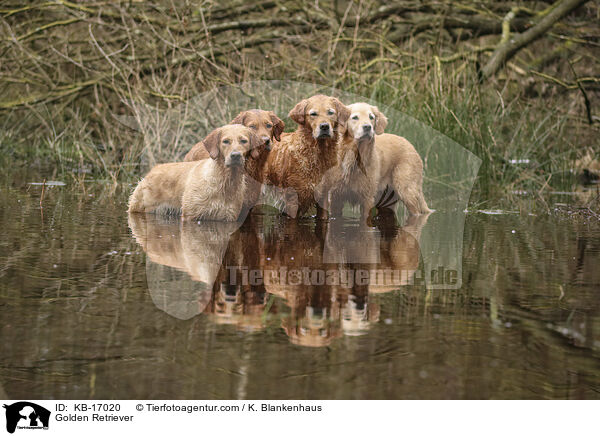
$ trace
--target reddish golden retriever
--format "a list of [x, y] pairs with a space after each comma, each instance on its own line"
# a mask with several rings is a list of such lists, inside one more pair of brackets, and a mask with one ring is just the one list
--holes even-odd
[[274, 185], [280, 188], [293, 188], [298, 197], [296, 205], [292, 205], [290, 197], [285, 199], [285, 212], [289, 215], [295, 215], [289, 211], [297, 207], [297, 216], [306, 214], [311, 206], [316, 205], [318, 218], [326, 218], [326, 211], [316, 204], [314, 196], [314, 189], [320, 183], [324, 173], [337, 163], [336, 145], [340, 136], [344, 130], [351, 111], [336, 98], [323, 95], [316, 95], [298, 103], [289, 113], [289, 117], [299, 125], [296, 131], [282, 137], [280, 142], [275, 143], [267, 159], [264, 171], [264, 183]]

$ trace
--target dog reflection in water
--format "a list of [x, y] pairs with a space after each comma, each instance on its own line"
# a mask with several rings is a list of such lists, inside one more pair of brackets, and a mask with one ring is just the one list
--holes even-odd
[[[294, 344], [308, 346], [329, 346], [334, 339], [343, 335], [354, 336], [364, 334], [379, 320], [380, 309], [376, 301], [376, 294], [393, 290], [410, 283], [412, 275], [418, 269], [420, 254], [418, 239], [428, 215], [411, 216], [404, 227], [397, 227], [394, 217], [383, 215], [378, 219], [379, 227], [375, 229], [356, 222], [335, 221], [330, 223], [326, 233], [315, 231], [308, 225], [289, 220], [281, 220], [278, 224], [259, 232], [261, 269], [268, 275], [268, 271], [288, 271], [286, 278], [280, 273], [276, 280], [268, 281], [265, 285], [267, 292], [281, 297], [290, 308], [290, 316], [282, 318], [282, 326]], [[388, 270], [398, 272], [393, 283], [377, 280], [372, 276], [356, 281], [373, 270]], [[291, 277], [291, 271], [298, 272], [299, 277]]]
[[343, 335], [354, 336], [365, 334], [373, 323], [379, 321], [379, 306], [374, 302], [370, 302], [367, 290], [356, 287], [352, 289], [337, 288], [333, 286], [326, 286], [322, 289], [312, 287], [298, 290], [286, 300], [291, 310], [289, 316], [282, 318], [282, 326], [291, 342], [298, 345], [316, 347], [329, 346], [333, 340]]
[[203, 313], [214, 315], [213, 320], [216, 324], [222, 324], [235, 325], [238, 329], [249, 332], [262, 330], [265, 326], [265, 318], [263, 315], [267, 301], [267, 293], [264, 291], [264, 287], [250, 286], [245, 287], [239, 284], [231, 285], [226, 282], [216, 284], [213, 290], [213, 298]]
[[[268, 215], [252, 215], [243, 223], [195, 223], [167, 222], [158, 216], [130, 215], [130, 226], [134, 235], [147, 254], [150, 261], [186, 272], [189, 281], [204, 283], [206, 291], [198, 301], [198, 313], [211, 314], [215, 323], [235, 325], [243, 331], [261, 331], [280, 305], [271, 303], [273, 298], [278, 297], [288, 306], [290, 312], [281, 315], [281, 325], [292, 343], [305, 346], [329, 346], [335, 338], [365, 334], [381, 317], [376, 294], [393, 290], [409, 283], [411, 276], [419, 267], [419, 236], [427, 220], [427, 215], [410, 216], [403, 228], [382, 216], [376, 229], [360, 223], [342, 220], [330, 222], [325, 231], [314, 229], [315, 222], [306, 223]], [[361, 274], [373, 270], [403, 271], [400, 282], [380, 282], [371, 276], [362, 281], [356, 280]], [[258, 281], [248, 280], [248, 271], [258, 271], [261, 275]]]
[[[243, 223], [219, 222], [182, 223], [180, 221], [153, 215], [129, 214], [129, 225], [136, 240], [146, 253], [149, 264], [163, 265], [186, 273], [184, 280], [181, 275], [176, 277], [176, 292], [165, 292], [164, 283], [173, 279], [171, 274], [158, 282], [161, 286], [156, 289], [152, 286], [152, 279], [148, 277], [149, 289], [155, 303], [169, 314], [178, 318], [186, 319], [190, 318], [190, 311], [188, 306], [185, 317], [180, 315], [181, 306], [197, 305], [197, 310], [192, 315], [196, 315], [202, 312], [213, 315], [216, 323], [234, 324], [244, 331], [254, 331], [264, 327], [264, 319], [262, 315], [267, 299], [264, 286], [256, 286], [244, 285], [241, 280], [231, 283], [228, 266], [247, 265], [252, 268], [257, 264], [255, 249], [257, 245], [255, 234], [245, 225], [240, 228]], [[181, 288], [196, 289], [196, 293], [191, 296], [177, 293]], [[153, 271], [154, 275], [168, 272], [163, 270]], [[182, 301], [172, 301], [178, 298], [186, 299]]]

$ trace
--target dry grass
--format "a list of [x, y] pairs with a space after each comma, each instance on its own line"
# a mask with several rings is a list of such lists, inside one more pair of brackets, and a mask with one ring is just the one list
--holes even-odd
[[[571, 189], [575, 179], [571, 173], [575, 160], [598, 149], [598, 101], [599, 91], [596, 22], [599, 11], [597, 3], [588, 2], [511, 60], [493, 79], [480, 83], [480, 69], [503, 36], [503, 20], [511, 10], [511, 5], [495, 2], [418, 2], [338, 1], [301, 4], [285, 1], [230, 2], [238, 8], [211, 2], [187, 2], [182, 6], [161, 0], [145, 2], [85, 3], [33, 3], [25, 8], [5, 2], [0, 13], [0, 145], [5, 165], [37, 165], [43, 172], [66, 178], [100, 177], [116, 181], [134, 179], [155, 162], [177, 159], [199, 138], [207, 125], [195, 98], [217, 87], [258, 80], [289, 80], [322, 85], [371, 98], [428, 124], [483, 159], [473, 199], [477, 205], [510, 203], [514, 192], [527, 191], [537, 202], [546, 191]], [[511, 22], [511, 31], [522, 31], [548, 11], [544, 2], [523, 2]], [[514, 159], [529, 159], [529, 164], [511, 164]], [[282, 103], [278, 114], [285, 117], [288, 109]], [[288, 130], [295, 128], [288, 119]]]

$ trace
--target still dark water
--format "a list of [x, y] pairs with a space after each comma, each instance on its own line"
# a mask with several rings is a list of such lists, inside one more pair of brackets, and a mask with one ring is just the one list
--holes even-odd
[[[41, 187], [10, 181], [1, 186], [0, 287], [0, 399], [377, 399], [600, 398], [600, 223], [597, 219], [565, 216], [470, 213], [464, 216], [464, 233], [458, 235], [462, 269], [453, 263], [459, 286], [428, 286], [424, 278], [432, 273], [424, 263], [436, 255], [431, 244], [449, 237], [444, 215], [437, 212], [424, 219], [404, 221], [402, 228], [381, 220], [375, 229], [359, 227], [354, 220], [342, 220], [318, 227], [311, 219], [296, 223], [265, 210], [252, 216], [242, 226], [223, 224], [187, 225], [150, 218], [126, 216], [127, 187], [117, 191], [91, 184], [46, 187], [40, 209]], [[375, 268], [402, 272], [395, 283], [328, 281], [331, 272], [367, 271]], [[310, 277], [268, 281], [251, 279], [251, 271], [292, 271]], [[458, 250], [453, 244], [442, 243], [441, 250]], [[450, 275], [439, 283], [456, 283]]]

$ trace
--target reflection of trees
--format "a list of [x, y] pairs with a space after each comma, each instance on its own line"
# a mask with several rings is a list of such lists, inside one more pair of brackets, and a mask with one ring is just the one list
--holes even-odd
[[[554, 331], [579, 345], [600, 350], [600, 343], [594, 340], [593, 332], [600, 328], [595, 320], [599, 306], [597, 299], [587, 299], [594, 291], [585, 289], [592, 283], [600, 283], [600, 273], [597, 268], [597, 253], [600, 247], [598, 240], [582, 235], [588, 232], [583, 218], [559, 220], [544, 216], [523, 218], [515, 215], [500, 217], [473, 217], [472, 231], [466, 238], [464, 266], [470, 272], [465, 278], [467, 288], [484, 288], [488, 291], [479, 297], [482, 304], [489, 306], [489, 315], [495, 323], [524, 318], [542, 334]], [[490, 228], [497, 230], [490, 236]]]

